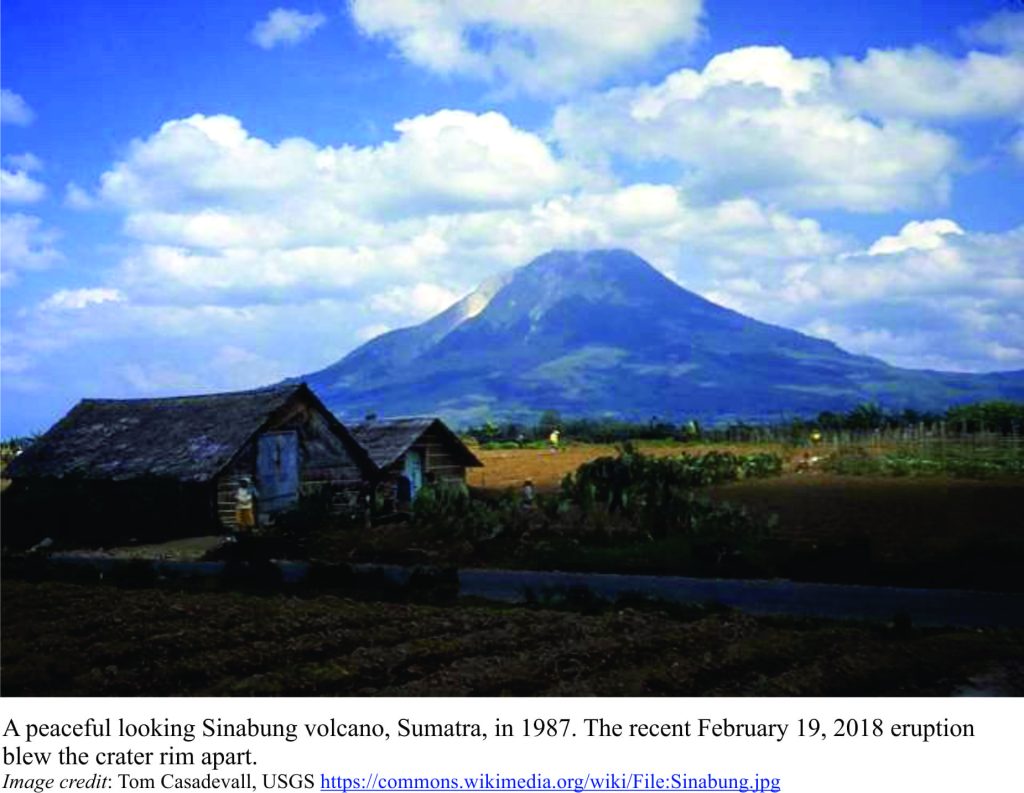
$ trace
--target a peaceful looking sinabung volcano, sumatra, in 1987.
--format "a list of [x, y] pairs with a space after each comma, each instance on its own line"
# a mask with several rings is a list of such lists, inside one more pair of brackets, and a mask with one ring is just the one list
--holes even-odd
[[678, 286], [636, 255], [625, 250], [598, 250], [589, 252], [553, 251], [517, 270], [498, 276], [432, 319], [416, 327], [394, 331], [368, 342], [334, 365], [303, 377], [340, 415], [356, 418], [371, 410], [394, 416], [435, 411], [460, 424], [489, 419], [531, 419], [544, 408], [575, 416], [605, 416], [643, 421], [653, 416], [671, 419], [774, 421], [786, 416], [848, 410], [863, 402], [880, 402], [897, 409], [939, 410], [958, 402], [1024, 398], [1024, 371], [985, 375], [975, 375], [899, 369], [873, 357], [852, 355], [831, 342], [756, 321], [712, 303]]

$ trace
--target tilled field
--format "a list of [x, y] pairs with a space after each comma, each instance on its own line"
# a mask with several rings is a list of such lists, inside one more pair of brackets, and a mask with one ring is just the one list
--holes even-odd
[[626, 608], [586, 615], [570, 611], [474, 606], [431, 606], [353, 601], [329, 596], [311, 599], [231, 593], [198, 594], [6, 580], [2, 586], [2, 695], [660, 695], [944, 695], [979, 686], [994, 688], [993, 693], [1024, 693], [1024, 631], [933, 631], [757, 618], [727, 612], [680, 614]]
[[730, 483], [708, 489], [711, 497], [739, 504], [762, 513], [780, 516], [776, 535], [811, 541], [865, 537], [887, 552], [910, 555], [919, 560], [928, 553], [955, 550], [966, 542], [997, 542], [1024, 555], [1024, 480], [1004, 477], [993, 479], [960, 479], [946, 476], [920, 477], [848, 476], [814, 472]]

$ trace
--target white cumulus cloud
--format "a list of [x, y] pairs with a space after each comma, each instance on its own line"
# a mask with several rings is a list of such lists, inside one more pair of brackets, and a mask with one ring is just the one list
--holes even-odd
[[963, 30], [962, 35], [969, 42], [1014, 51], [1024, 51], [1024, 11], [1005, 10], [996, 13], [984, 20]]
[[487, 80], [532, 94], [564, 95], [580, 87], [594, 85], [625, 68], [645, 62], [669, 44], [694, 42], [700, 32], [701, 0], [498, 0], [352, 0], [350, 8], [355, 22], [365, 34], [389, 39], [411, 63], [440, 74], [454, 74]]
[[956, 222], [948, 219], [937, 219], [929, 221], [912, 221], [906, 224], [897, 235], [884, 236], [876, 241], [866, 252], [870, 255], [877, 255], [897, 253], [909, 250], [933, 250], [945, 246], [945, 235], [963, 235], [964, 231]]
[[[376, 307], [396, 315], [395, 322], [416, 320], [502, 268], [517, 265], [553, 247], [627, 246], [655, 257], [668, 270], [675, 270], [680, 247], [723, 264], [729, 258], [813, 255], [833, 250], [836, 244], [816, 223], [745, 198], [702, 207], [694, 204], [677, 185], [640, 183], [617, 188], [559, 157], [537, 136], [516, 128], [501, 114], [444, 110], [396, 123], [397, 139], [369, 147], [321, 146], [297, 137], [275, 144], [250, 135], [236, 118], [199, 116], [168, 122], [150, 137], [132, 143], [125, 158], [103, 174], [96, 196], [109, 207], [124, 213], [123, 230], [140, 245], [120, 264], [119, 277], [132, 293], [184, 301], [212, 293], [234, 304], [257, 299], [284, 302], [317, 293], [359, 293], [376, 299]], [[815, 64], [802, 76], [799, 63], [787, 78], [780, 67], [776, 78], [800, 86], [814, 82]], [[444, 283], [443, 292], [423, 286]]]
[[25, 152], [21, 154], [5, 155], [3, 158], [4, 163], [16, 170], [29, 172], [43, 170], [43, 161], [37, 156], [30, 152]]
[[3, 88], [0, 92], [0, 123], [24, 126], [31, 124], [35, 118], [35, 113], [22, 97], [9, 89]]
[[702, 71], [680, 69], [658, 84], [615, 89], [561, 106], [553, 123], [553, 135], [569, 153], [596, 162], [613, 155], [677, 165], [682, 183], [711, 198], [750, 196], [790, 207], [878, 212], [942, 203], [949, 189], [949, 172], [956, 159], [956, 143], [950, 136], [903, 121], [878, 121], [859, 114], [835, 95], [830, 65], [821, 59], [796, 59], [782, 47], [747, 47], [714, 57]]
[[276, 144], [251, 136], [236, 118], [225, 116], [197, 116], [169, 122], [148, 138], [132, 143], [125, 158], [102, 175], [95, 199], [124, 214], [123, 231], [141, 245], [122, 263], [121, 276], [137, 290], [182, 294], [214, 289], [223, 295], [254, 295], [269, 289], [275, 301], [315, 290], [341, 291], [363, 284], [381, 288], [388, 279], [408, 285], [419, 269], [452, 259], [447, 239], [458, 227], [526, 210], [537, 202], [573, 189], [583, 177], [575, 168], [560, 161], [539, 137], [516, 128], [501, 114], [443, 110], [396, 123], [397, 139], [369, 147], [321, 146], [297, 137]]
[[42, 220], [35, 216], [17, 213], [5, 215], [0, 219], [0, 261], [2, 265], [0, 272], [0, 284], [7, 286], [14, 284], [17, 280], [21, 271], [46, 269], [55, 263], [62, 260], [64, 256], [53, 246], [60, 234], [55, 230], [44, 226]]
[[1024, 255], [1024, 226], [997, 234], [970, 232], [949, 218], [908, 223], [898, 234], [881, 237], [865, 250], [848, 250], [836, 255], [746, 269], [746, 282], [721, 278], [710, 291], [720, 301], [747, 313], [833, 340], [852, 352], [873, 355], [900, 366], [973, 371], [987, 371], [1012, 368], [1024, 361]]
[[45, 310], [68, 311], [81, 310], [91, 305], [112, 302], [123, 302], [126, 298], [120, 290], [108, 288], [85, 288], [81, 289], [65, 289], [59, 290], [43, 301], [39, 306]]
[[43, 199], [46, 193], [46, 186], [32, 178], [27, 171], [23, 170], [10, 171], [6, 169], [0, 169], [0, 200], [7, 203], [35, 203]]
[[197, 234], [236, 233], [228, 207], [234, 210], [271, 210], [278, 216], [294, 217], [295, 210], [314, 210], [311, 223], [330, 226], [337, 214], [372, 216], [443, 212], [515, 204], [547, 195], [569, 186], [574, 176], [537, 136], [516, 128], [502, 114], [442, 110], [396, 123], [397, 139], [366, 148], [319, 146], [297, 137], [275, 144], [249, 135], [238, 120], [229, 116], [197, 116], [165, 123], [156, 134], [133, 143], [127, 157], [102, 176], [99, 196], [112, 204], [142, 211], [207, 210], [208, 227]]
[[251, 41], [263, 49], [271, 49], [280, 45], [294, 45], [312, 36], [314, 32], [325, 24], [327, 18], [322, 14], [317, 12], [306, 14], [294, 9], [276, 8], [268, 14], [267, 18], [255, 24], [250, 34]]
[[924, 47], [900, 50], [870, 50], [864, 59], [840, 58], [837, 67], [837, 81], [841, 92], [852, 106], [889, 118], [911, 118], [935, 120], [975, 119], [1015, 115], [1024, 112], [1024, 54], [1000, 54], [972, 51], [962, 58], [947, 56]]
[[96, 199], [86, 190], [75, 182], [71, 182], [66, 185], [65, 192], [64, 203], [67, 207], [78, 210], [86, 210], [94, 208], [97, 203]]

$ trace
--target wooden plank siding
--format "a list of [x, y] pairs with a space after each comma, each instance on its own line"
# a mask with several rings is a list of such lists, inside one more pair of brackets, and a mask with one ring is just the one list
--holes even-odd
[[[424, 460], [424, 468], [425, 482], [430, 481], [431, 475], [439, 482], [466, 482], [466, 467], [458, 463], [445, 444], [437, 443], [418, 443], [410, 447], [410, 451], [419, 452]], [[384, 473], [390, 478], [404, 475], [405, 454], [385, 468]]]
[[423, 454], [425, 474], [428, 478], [432, 475], [439, 481], [458, 481], [464, 483], [466, 479], [466, 468], [455, 455], [453, 448], [446, 435], [435, 426], [428, 429], [420, 438], [414, 449], [419, 449]]
[[[290, 407], [288, 412], [264, 428], [264, 432], [296, 431], [299, 437], [299, 475], [301, 496], [310, 496], [328, 487], [337, 492], [333, 503], [338, 511], [356, 508], [359, 502], [359, 495], [366, 485], [359, 467], [340, 438], [335, 434], [323, 416], [307, 404], [297, 403]], [[236, 529], [235, 508], [235, 493], [243, 477], [248, 477], [259, 486], [256, 474], [257, 464], [257, 444], [254, 440], [247, 443], [217, 479], [217, 514], [222, 525], [228, 529]]]

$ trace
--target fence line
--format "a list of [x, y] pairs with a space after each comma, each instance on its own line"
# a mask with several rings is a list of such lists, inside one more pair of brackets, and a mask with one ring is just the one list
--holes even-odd
[[[1024, 452], [1024, 434], [1016, 426], [1010, 434], [987, 431], [968, 432], [942, 422], [932, 425], [925, 424], [864, 430], [820, 430], [820, 440], [815, 445], [840, 450], [850, 447], [860, 447], [875, 450], [891, 448], [941, 454], [964, 452], [975, 454], [989, 452], [1003, 456], [1018, 456]], [[786, 427], [739, 427], [706, 432], [704, 438], [715, 441], [812, 444], [811, 431], [807, 429], [794, 430]]]

